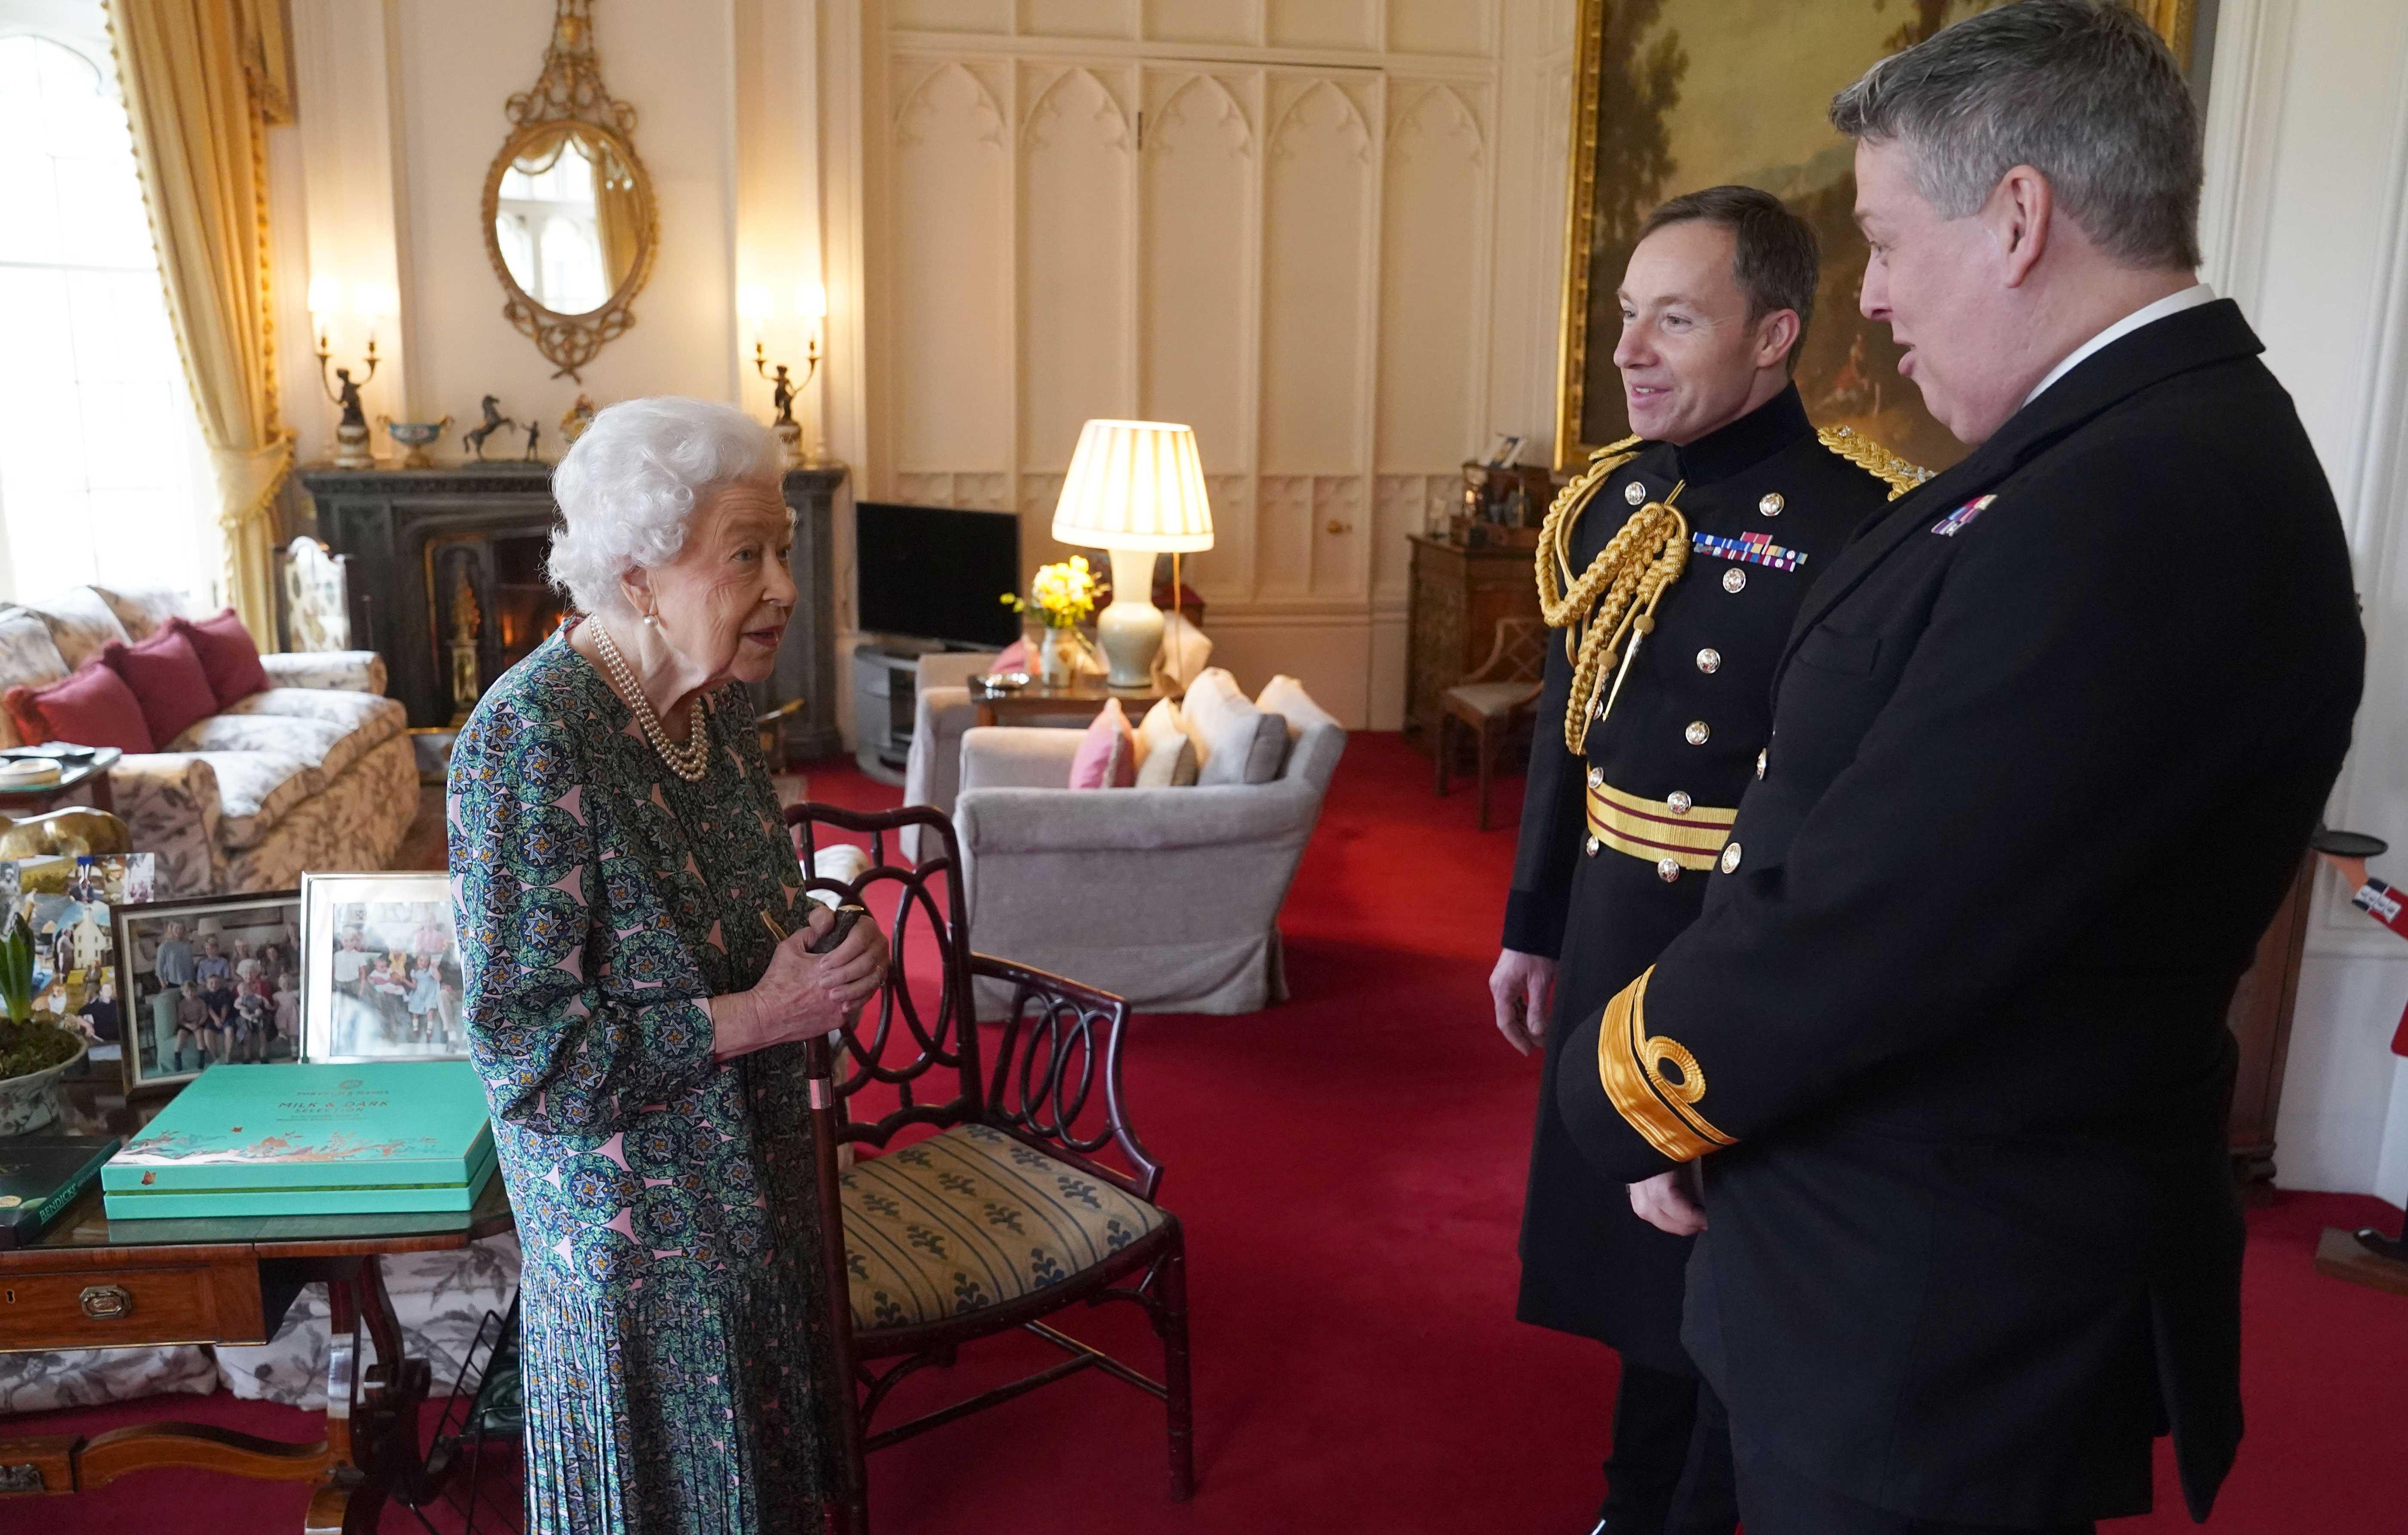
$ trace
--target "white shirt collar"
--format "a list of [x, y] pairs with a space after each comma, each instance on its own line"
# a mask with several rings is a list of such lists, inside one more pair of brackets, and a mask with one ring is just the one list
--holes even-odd
[[2106, 327], [2065, 357], [2041, 380], [2021, 403], [2026, 406], [2083, 362], [2114, 342], [2155, 322], [2214, 301], [2216, 295], [2208, 284], [2200, 282], [2151, 303]]

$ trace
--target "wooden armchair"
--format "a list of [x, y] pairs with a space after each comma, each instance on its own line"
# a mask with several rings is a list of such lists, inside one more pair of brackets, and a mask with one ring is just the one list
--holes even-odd
[[[843, 1217], [828, 1230], [835, 1364], [856, 1389], [843, 1395], [840, 1531], [867, 1535], [867, 1454], [1086, 1369], [1098, 1369], [1165, 1401], [1168, 1422], [1171, 1499], [1184, 1501], [1194, 1485], [1182, 1227], [1154, 1202], [1163, 1170], [1137, 1137], [1122, 1101], [1120, 1048], [1127, 1007], [1111, 994], [968, 950], [954, 829], [941, 813], [924, 806], [868, 815], [818, 803], [785, 811], [808, 871], [824, 826], [870, 836], [870, 865], [849, 882], [811, 876], [809, 886], [863, 905], [886, 923], [893, 954], [887, 984], [833, 1052], [819, 1042], [811, 1074], [829, 1080], [828, 1107], [818, 1114], [824, 1190]], [[961, 1343], [1023, 1328], [1066, 1356], [1037, 1373], [889, 1427], [871, 1427], [890, 1391], [911, 1373], [952, 1362]], [[1056, 1313], [1111, 1301], [1131, 1301], [1146, 1313], [1164, 1349], [1163, 1379], [1156, 1381], [1050, 1325]], [[969, 989], [973, 976], [1010, 987], [1013, 1002], [995, 1039], [994, 1066], [983, 1072]], [[908, 826], [916, 830], [916, 867], [892, 855], [892, 839]], [[839, 1174], [833, 1155], [838, 1143], [874, 1151]]]
[[1495, 756], [1517, 722], [1534, 708], [1541, 687], [1547, 629], [1536, 617], [1518, 616], [1498, 619], [1491, 652], [1482, 665], [1441, 694], [1435, 734], [1436, 792], [1440, 797], [1448, 795], [1451, 760], [1450, 723], [1458, 721], [1471, 728], [1475, 737], [1478, 782], [1478, 825], [1483, 832], [1491, 828], [1490, 796]]

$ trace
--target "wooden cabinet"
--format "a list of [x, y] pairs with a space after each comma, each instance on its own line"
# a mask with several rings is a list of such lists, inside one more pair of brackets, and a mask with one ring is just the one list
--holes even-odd
[[1421, 533], [1408, 536], [1412, 549], [1405, 733], [1427, 752], [1433, 739], [1438, 696], [1487, 658], [1498, 619], [1539, 614], [1533, 551], [1499, 549], [1469, 550]]
[[2240, 1051], [2228, 1127], [2235, 1176], [2253, 1198], [2272, 1192], [2275, 1127], [2312, 894], [2315, 858], [2306, 854], [2287, 895], [2259, 942], [2255, 961], [2238, 983], [2227, 1017]]

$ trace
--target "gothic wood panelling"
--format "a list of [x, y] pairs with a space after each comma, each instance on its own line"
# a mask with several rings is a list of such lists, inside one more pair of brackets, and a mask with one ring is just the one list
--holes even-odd
[[[1023, 471], [1066, 469], [1083, 423], [1093, 417], [1126, 417], [1135, 408], [1131, 363], [1134, 124], [1105, 79], [1087, 68], [1025, 65], [1019, 78], [1027, 106], [1021, 136], [1019, 244], [1019, 462]], [[974, 246], [959, 255], [975, 261]]]
[[894, 459], [898, 469], [1010, 471], [1012, 454], [1010, 398], [1013, 308], [1009, 266], [995, 258], [1013, 248], [1009, 119], [987, 77], [998, 74], [957, 62], [910, 66], [909, 85], [898, 79], [894, 140], [894, 305], [887, 312], [896, 371]]
[[[1298, 72], [1272, 76], [1264, 226], [1260, 468], [1289, 476], [1358, 474], [1368, 470], [1365, 420], [1369, 393], [1366, 364], [1373, 276], [1368, 257], [1375, 211], [1377, 158], [1374, 130], [1379, 84]], [[1361, 587], [1345, 544], [1333, 544], [1324, 523], [1267, 519], [1258, 531], [1255, 589], [1264, 595], [1346, 595]], [[1309, 493], [1301, 504], [1309, 512], [1322, 496]]]
[[1228, 597], [1250, 598], [1253, 594], [1254, 526], [1239, 509], [1252, 502], [1223, 496], [1220, 484], [1253, 463], [1255, 339], [1253, 331], [1256, 190], [1260, 158], [1248, 101], [1260, 80], [1164, 69], [1146, 74], [1145, 137], [1140, 184], [1140, 412], [1144, 418], [1187, 423], [1196, 432], [1215, 505], [1216, 546], [1192, 562], [1189, 583], [1209, 582]]

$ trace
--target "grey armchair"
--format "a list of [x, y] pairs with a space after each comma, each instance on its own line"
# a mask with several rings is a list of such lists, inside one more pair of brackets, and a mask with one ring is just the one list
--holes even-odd
[[[1109, 989], [1144, 1011], [1214, 1013], [1250, 1012], [1286, 997], [1277, 918], [1346, 740], [1344, 729], [1293, 682], [1283, 678], [1265, 690], [1260, 706], [1287, 718], [1290, 749], [1279, 777], [1262, 784], [1074, 791], [1066, 786], [1080, 731], [1021, 727], [973, 727], [963, 737], [960, 789], [953, 818], [961, 851], [967, 902], [982, 951]], [[979, 995], [982, 1015], [998, 1015], [1009, 997], [998, 989]]]

